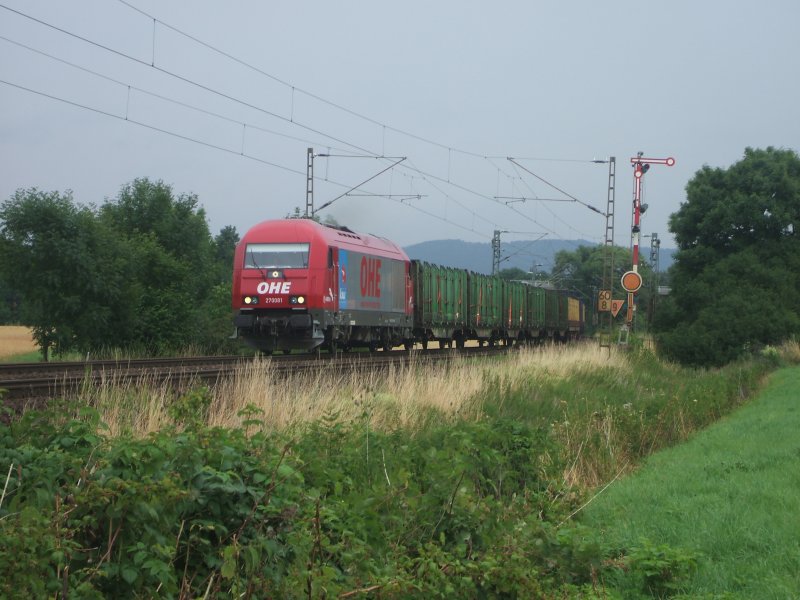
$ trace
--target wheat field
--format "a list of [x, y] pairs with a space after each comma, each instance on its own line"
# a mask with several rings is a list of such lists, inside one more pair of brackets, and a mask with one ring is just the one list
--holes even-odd
[[12, 356], [33, 352], [38, 349], [33, 340], [30, 329], [23, 326], [0, 326], [0, 360], [8, 358]]

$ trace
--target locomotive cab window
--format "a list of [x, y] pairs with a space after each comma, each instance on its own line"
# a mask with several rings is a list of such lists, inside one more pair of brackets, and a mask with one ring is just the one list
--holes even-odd
[[244, 269], [303, 269], [308, 268], [309, 243], [284, 243], [262, 244], [247, 244], [244, 262]]

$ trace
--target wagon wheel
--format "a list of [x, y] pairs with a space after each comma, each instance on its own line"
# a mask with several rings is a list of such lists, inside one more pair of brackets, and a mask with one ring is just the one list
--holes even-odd
[[428, 341], [429, 340], [425, 339], [421, 341], [422, 348], [423, 350], [427, 350], [428, 346]]
[[413, 341], [404, 341], [404, 350], [406, 351], [410, 351], [413, 349], [414, 343]]

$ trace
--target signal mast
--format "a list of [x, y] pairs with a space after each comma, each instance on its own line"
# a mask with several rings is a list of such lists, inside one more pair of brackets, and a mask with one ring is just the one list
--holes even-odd
[[665, 158], [644, 158], [642, 152], [638, 152], [636, 157], [630, 159], [631, 163], [634, 168], [634, 186], [633, 213], [631, 233], [632, 257], [632, 269], [623, 274], [621, 281], [623, 289], [628, 293], [627, 298], [626, 324], [628, 328], [632, 327], [634, 315], [634, 294], [641, 288], [642, 282], [641, 276], [638, 272], [640, 231], [641, 231], [641, 215], [646, 209], [646, 204], [643, 208], [641, 201], [642, 179], [652, 164], [671, 166], [675, 165], [675, 159], [671, 157]]

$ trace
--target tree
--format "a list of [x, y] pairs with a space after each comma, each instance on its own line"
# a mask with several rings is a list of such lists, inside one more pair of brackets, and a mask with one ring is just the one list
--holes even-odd
[[501, 279], [509, 281], [516, 280], [531, 280], [532, 277], [531, 274], [517, 267], [511, 267], [513, 268], [504, 269], [500, 270], [498, 274]]
[[134, 272], [129, 292], [136, 307], [133, 329], [125, 341], [157, 351], [179, 348], [206, 339], [208, 307], [216, 283], [215, 260], [216, 247], [209, 230], [204, 211], [200, 206], [196, 195], [174, 195], [171, 187], [162, 182], [141, 178], [123, 186], [117, 197], [100, 208], [100, 220], [130, 244]]
[[235, 249], [240, 239], [240, 237], [235, 227], [226, 225], [214, 239], [215, 252], [214, 257], [216, 264], [216, 279], [217, 283], [221, 283], [232, 284], [232, 278]]
[[47, 192], [31, 189], [18, 191], [0, 206], [0, 269], [3, 279], [23, 297], [21, 321], [32, 328], [33, 335], [46, 360], [52, 347], [57, 353], [75, 349], [83, 350], [110, 338], [115, 326], [115, 308], [125, 304], [124, 285], [127, 274], [123, 261], [124, 251], [119, 241], [98, 223], [91, 208], [75, 204], [70, 193]]
[[230, 296], [232, 255], [238, 236], [232, 227], [225, 228], [215, 240], [211, 238], [204, 212], [193, 195], [174, 196], [170, 187], [160, 182], [138, 179], [123, 187], [118, 197], [98, 209], [74, 203], [71, 193], [20, 190], [0, 207], [0, 293], [18, 295], [19, 320], [33, 329], [34, 337], [46, 358], [51, 349], [60, 354], [69, 350], [94, 351], [103, 348], [133, 347], [158, 352], [171, 351], [191, 344], [206, 348], [218, 348], [225, 343], [231, 324]]
[[20, 323], [20, 305], [21, 297], [18, 291], [11, 287], [0, 278], [0, 324], [7, 325]]
[[671, 295], [661, 306], [656, 319], [657, 339], [662, 350], [671, 358], [695, 365], [721, 365], [765, 344], [774, 344], [800, 332], [800, 242], [794, 230], [800, 222], [800, 157], [793, 151], [769, 147], [765, 150], [746, 148], [744, 158], [727, 169], [703, 167], [686, 186], [687, 200], [669, 220], [678, 248], [671, 272]]
[[[552, 278], [557, 282], [558, 287], [578, 292], [591, 308], [596, 306], [597, 295], [603, 286], [603, 270], [606, 248], [602, 246], [580, 246], [574, 251], [560, 250], [555, 256]], [[614, 268], [613, 283], [616, 298], [623, 298], [620, 281], [623, 274], [632, 269], [632, 255], [628, 249], [612, 246]], [[649, 306], [652, 293], [653, 272], [650, 266], [642, 257], [641, 252], [638, 269], [643, 281], [643, 286], [636, 295], [636, 301], [639, 307]]]

